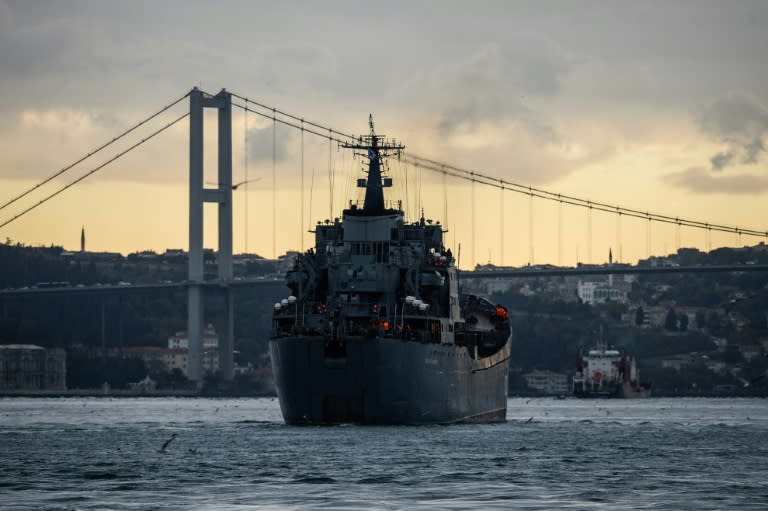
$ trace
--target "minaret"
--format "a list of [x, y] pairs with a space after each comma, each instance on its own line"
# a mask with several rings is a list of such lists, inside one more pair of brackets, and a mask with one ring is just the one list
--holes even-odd
[[81, 230], [80, 250], [80, 252], [85, 252], [85, 238], [84, 225]]
[[609, 264], [612, 264], [613, 260], [612, 255], [612, 250], [613, 249], [609, 248]]

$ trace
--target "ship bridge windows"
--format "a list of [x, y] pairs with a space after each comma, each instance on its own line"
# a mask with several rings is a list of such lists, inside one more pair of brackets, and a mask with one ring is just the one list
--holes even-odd
[[389, 263], [389, 242], [375, 242], [375, 246], [376, 260], [377, 263]]
[[371, 255], [372, 251], [371, 243], [361, 242], [351, 242], [350, 253], [352, 256]]
[[389, 257], [390, 243], [386, 241], [378, 241], [376, 242], [352, 242], [350, 245], [350, 255], [355, 256], [375, 256], [375, 262], [380, 263], [389, 263]]
[[417, 241], [423, 239], [423, 234], [421, 229], [406, 228], [404, 231], [404, 239], [410, 241]]

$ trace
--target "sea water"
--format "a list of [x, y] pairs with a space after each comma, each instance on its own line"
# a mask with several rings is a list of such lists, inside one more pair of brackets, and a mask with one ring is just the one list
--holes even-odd
[[317, 427], [284, 425], [276, 399], [92, 398], [0, 398], [0, 508], [17, 510], [146, 509], [468, 509], [768, 509], [768, 399], [649, 399], [645, 400], [509, 399], [506, 423], [477, 425], [374, 427], [350, 425]]

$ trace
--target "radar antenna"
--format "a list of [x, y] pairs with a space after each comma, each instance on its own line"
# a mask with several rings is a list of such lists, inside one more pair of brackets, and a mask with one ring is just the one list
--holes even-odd
[[405, 146], [393, 140], [387, 141], [384, 135], [379, 135], [375, 133], [373, 117], [369, 113], [370, 136], [359, 136], [356, 143], [344, 143], [340, 146], [350, 149], [366, 151], [358, 154], [369, 159], [368, 179], [358, 179], [358, 186], [366, 188], [365, 200], [363, 208], [363, 213], [374, 215], [385, 213], [383, 188], [392, 186], [392, 178], [382, 178], [381, 158], [395, 154], [399, 159]]

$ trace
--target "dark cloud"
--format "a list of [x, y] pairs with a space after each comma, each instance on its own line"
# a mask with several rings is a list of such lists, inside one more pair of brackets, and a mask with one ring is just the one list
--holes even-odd
[[250, 128], [247, 135], [248, 145], [248, 161], [254, 163], [258, 163], [272, 161], [273, 155], [277, 162], [285, 161], [289, 155], [289, 148], [291, 143], [295, 137], [294, 129], [277, 124], [274, 128], [274, 133], [272, 125], [262, 128]]
[[684, 171], [668, 174], [661, 178], [669, 184], [693, 192], [705, 194], [731, 194], [758, 195], [768, 190], [768, 177], [743, 174], [739, 175], [717, 176], [703, 168], [690, 168]]
[[720, 152], [711, 157], [710, 160], [713, 170], [721, 170], [725, 167], [729, 165], [732, 160], [733, 160], [734, 154], [730, 152]]
[[756, 164], [758, 160], [759, 155], [763, 152], [765, 152], [765, 147], [761, 137], [756, 137], [751, 143], [746, 145], [745, 148], [746, 153], [743, 162], [749, 164]]
[[765, 151], [763, 138], [768, 132], [768, 110], [756, 99], [744, 93], [734, 93], [711, 104], [702, 111], [699, 117], [699, 122], [702, 129], [728, 146], [727, 151], [715, 154], [710, 159], [713, 170], [720, 170], [740, 163], [752, 165], [757, 164]]
[[534, 44], [540, 44], [540, 41], [530, 41], [525, 45], [517, 46], [506, 52], [506, 65], [513, 80], [525, 94], [551, 96], [560, 92], [562, 80], [569, 71], [569, 65], [564, 56], [557, 50], [546, 45], [537, 49]]
[[560, 91], [562, 78], [568, 71], [567, 61], [551, 43], [532, 37], [518, 37], [506, 45], [490, 44], [476, 51], [462, 61], [458, 61], [452, 68], [440, 72], [440, 88], [430, 87], [443, 104], [438, 106], [442, 111], [438, 127], [446, 135], [463, 128], [470, 129], [483, 122], [495, 123], [512, 120], [521, 124], [534, 136], [550, 142], [558, 140], [555, 130], [543, 115], [536, 112], [526, 105], [525, 96], [547, 97], [555, 95]]
[[[532, 160], [542, 160], [542, 148], [581, 138], [581, 133], [567, 133], [570, 119], [585, 120], [597, 133], [616, 111], [659, 113], [661, 123], [729, 90], [747, 90], [768, 105], [768, 67], [760, 65], [768, 40], [768, 3], [742, 1], [724, 8], [716, 1], [667, 3], [605, 2], [589, 0], [578, 4], [566, 0], [543, 3], [491, 1], [470, 5], [460, 1], [418, 2], [406, 9], [381, 9], [373, 4], [350, 10], [348, 2], [276, 2], [262, 5], [246, 0], [230, 0], [226, 9], [211, 9], [207, 2], [176, 0], [34, 2], [0, 0], [0, 102], [0, 136], [13, 141], [16, 113], [25, 110], [70, 109], [85, 112], [120, 110], [120, 118], [139, 119], [195, 85], [215, 93], [221, 86], [343, 130], [346, 112], [387, 112], [391, 119], [416, 114], [431, 126], [437, 121], [443, 134], [469, 134], [503, 128], [538, 150]], [[750, 108], [758, 101], [738, 95], [709, 106], [701, 115], [703, 129], [722, 142], [711, 162], [713, 168], [764, 162], [766, 133], [744, 127], [765, 124], [765, 108]], [[268, 161], [273, 157], [269, 130], [250, 148], [251, 158]], [[288, 143], [278, 136], [278, 158], [284, 159]], [[632, 122], [616, 134], [631, 140]], [[108, 126], [108, 118], [94, 121]], [[590, 155], [594, 150], [581, 140]]]
[[743, 93], [733, 93], [727, 97], [716, 101], [705, 108], [700, 117], [701, 126], [710, 133], [722, 137], [745, 137], [750, 138], [757, 134], [763, 134], [768, 128], [768, 112], [755, 98]]

